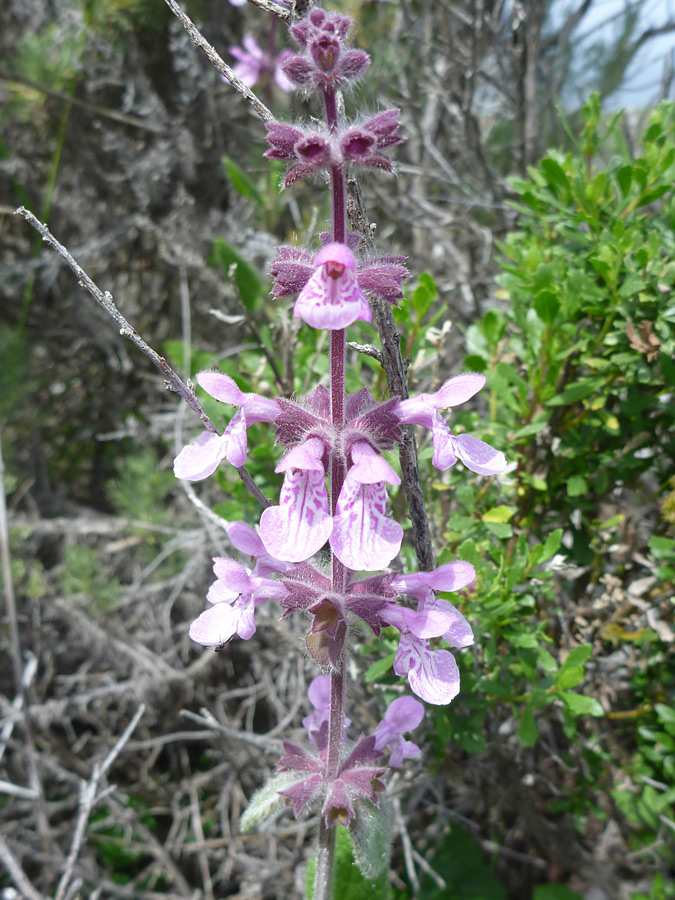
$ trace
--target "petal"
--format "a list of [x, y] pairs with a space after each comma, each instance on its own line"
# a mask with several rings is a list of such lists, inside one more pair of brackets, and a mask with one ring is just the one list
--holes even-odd
[[299, 562], [307, 559], [319, 550], [329, 538], [333, 525], [328, 509], [328, 500], [323, 471], [319, 472], [296, 469], [291, 469], [286, 473], [280, 497], [280, 505], [266, 509], [261, 516], [260, 533], [267, 552], [275, 558], [293, 562]]
[[197, 439], [182, 449], [174, 462], [174, 475], [181, 480], [196, 481], [211, 476], [227, 453], [228, 440], [226, 436], [204, 431]]
[[468, 469], [478, 474], [489, 475], [500, 474], [506, 470], [507, 464], [504, 454], [479, 439], [469, 435], [464, 434], [454, 438], [456, 454]]
[[254, 614], [255, 610], [255, 604], [243, 598], [236, 603], [234, 608], [238, 614], [237, 631], [238, 635], [244, 640], [248, 640], [252, 637], [256, 630]]
[[412, 690], [422, 699], [434, 705], [446, 705], [459, 693], [459, 671], [454, 657], [446, 650], [431, 650], [428, 642], [416, 638], [411, 635], [402, 635], [394, 662], [394, 671], [399, 675], [407, 675]]
[[217, 578], [229, 589], [239, 594], [246, 591], [250, 591], [253, 586], [251, 574], [244, 566], [237, 562], [228, 558], [218, 557], [214, 559], [213, 571]]
[[310, 701], [315, 709], [327, 712], [330, 705], [330, 676], [325, 676], [321, 675], [314, 678], [310, 684], [308, 691], [308, 697]]
[[430, 429], [433, 427], [435, 412], [433, 406], [427, 402], [427, 395], [424, 394], [417, 397], [410, 398], [399, 402], [392, 412], [402, 424], [416, 424], [421, 425]]
[[485, 383], [486, 379], [484, 375], [472, 373], [467, 373], [448, 379], [436, 393], [426, 396], [431, 405], [438, 409], [444, 409], [459, 405], [465, 402], [481, 390]]
[[239, 597], [239, 592], [228, 589], [221, 581], [217, 580], [209, 588], [206, 598], [208, 602], [213, 604], [222, 602], [230, 604], [234, 602]]
[[243, 409], [239, 409], [229, 423], [224, 432], [222, 437], [225, 442], [225, 457], [235, 468], [239, 468], [245, 464], [247, 457], [247, 422], [245, 413]]
[[354, 465], [350, 470], [350, 475], [352, 479], [362, 484], [375, 484], [379, 482], [387, 482], [395, 485], [400, 484], [400, 478], [388, 462], [366, 442], [360, 441], [352, 445], [351, 454]]
[[331, 277], [326, 270], [326, 266], [320, 266], [311, 277], [299, 295], [294, 308], [294, 317], [299, 317], [312, 327], [321, 329], [334, 330], [345, 328], [357, 320], [372, 322], [372, 312], [369, 304], [358, 284], [354, 272], [349, 268], [345, 268], [341, 275], [336, 278]]
[[330, 243], [322, 247], [315, 259], [315, 266], [319, 267], [329, 262], [344, 266], [354, 272], [356, 268], [356, 262], [354, 254], [346, 245], [338, 243]]
[[226, 603], [216, 603], [201, 614], [191, 625], [189, 631], [190, 638], [196, 642], [205, 646], [217, 646], [230, 640], [236, 634], [239, 617], [239, 613], [230, 605]]
[[386, 568], [399, 551], [403, 534], [401, 525], [386, 515], [387, 497], [384, 483], [360, 485], [349, 472], [338, 499], [330, 543], [333, 550], [343, 564], [355, 571], [365, 570], [372, 571]]
[[293, 448], [285, 455], [277, 466], [275, 471], [280, 472], [284, 472], [291, 468], [302, 469], [308, 471], [318, 471], [325, 473], [324, 466], [322, 460], [326, 448], [321, 440], [317, 438], [310, 438], [310, 439]]
[[230, 539], [235, 548], [241, 552], [249, 556], [256, 557], [266, 555], [266, 551], [260, 537], [253, 527], [243, 522], [236, 521], [231, 523], [227, 527], [227, 532]]
[[204, 371], [199, 373], [196, 377], [198, 384], [208, 393], [217, 400], [235, 406], [240, 406], [244, 400], [246, 396], [239, 388], [231, 377], [219, 372], [209, 371]]
[[397, 576], [392, 583], [393, 587], [399, 592], [423, 599], [427, 596], [429, 589], [448, 592], [460, 590], [475, 580], [475, 568], [470, 563], [459, 561], [445, 564], [430, 572], [421, 572]]
[[[435, 598], [420, 604], [419, 612], [431, 613], [433, 609], [441, 613], [447, 623], [446, 630], [439, 635], [453, 646], [458, 648], [470, 646], [474, 643], [473, 633], [470, 625], [466, 618], [450, 602]], [[411, 629], [418, 637], [429, 637], [438, 635], [420, 634]]]
[[432, 427], [432, 433], [433, 449], [432, 464], [442, 472], [453, 466], [457, 460], [457, 455], [454, 441], [454, 437], [448, 425], [438, 412], [433, 412]]
[[406, 618], [409, 631], [418, 638], [426, 639], [441, 636], [450, 629], [456, 620], [456, 614], [460, 615], [448, 601], [442, 600], [436, 600], [425, 604], [416, 612], [410, 611]]
[[400, 697], [393, 701], [389, 706], [385, 714], [384, 721], [394, 733], [401, 734], [414, 730], [421, 722], [424, 716], [424, 706], [412, 697]]

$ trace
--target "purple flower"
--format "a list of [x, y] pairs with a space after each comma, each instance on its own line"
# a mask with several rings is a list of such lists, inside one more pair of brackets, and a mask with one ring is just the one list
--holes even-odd
[[229, 48], [231, 53], [238, 61], [233, 67], [233, 72], [249, 87], [253, 87], [265, 73], [272, 75], [278, 87], [287, 92], [294, 89], [294, 85], [283, 72], [283, 64], [292, 54], [290, 50], [282, 50], [278, 56], [274, 57], [264, 51], [252, 35], [245, 35], [243, 39], [244, 48], [234, 45]]
[[292, 82], [299, 86], [321, 91], [334, 90], [348, 82], [353, 82], [361, 76], [370, 63], [370, 57], [362, 50], [345, 48], [343, 44], [349, 30], [350, 23], [348, 18], [337, 13], [328, 13], [321, 9], [315, 7], [305, 18], [291, 28], [291, 34], [301, 50], [300, 54], [293, 54], [283, 63], [283, 71]]
[[[330, 703], [330, 676], [321, 675], [314, 678], [309, 686], [308, 697], [315, 710], [302, 720], [303, 727], [307, 728], [309, 740], [317, 746], [321, 753], [326, 747], [328, 732], [327, 726], [329, 721]], [[351, 720], [345, 716], [344, 721], [345, 729], [351, 724]]]
[[385, 569], [400, 550], [403, 530], [399, 523], [387, 517], [387, 499], [385, 483], [400, 484], [400, 479], [388, 463], [366, 441], [359, 441], [353, 445], [351, 452], [353, 464], [349, 470], [338, 498], [330, 541], [333, 551], [343, 564], [354, 571]]
[[275, 470], [286, 472], [278, 506], [270, 507], [263, 512], [260, 522], [260, 534], [267, 552], [274, 558], [294, 562], [304, 561], [320, 550], [329, 537], [333, 526], [329, 513], [323, 460], [325, 449], [323, 442], [317, 438], [311, 438], [288, 452]]
[[431, 430], [433, 442], [432, 464], [442, 471], [452, 467], [459, 458], [470, 471], [485, 475], [499, 474], [505, 471], [507, 464], [504, 455], [486, 443], [470, 435], [455, 436], [438, 411], [464, 403], [480, 390], [485, 384], [485, 376], [477, 374], [464, 374], [448, 379], [439, 390], [432, 394], [421, 394], [416, 397], [400, 401], [394, 412], [402, 424], [419, 424]]
[[264, 576], [274, 573], [283, 573], [293, 568], [293, 563], [276, 559], [268, 554], [260, 537], [253, 527], [241, 522], [236, 521], [228, 524], [227, 529], [228, 536], [235, 548], [245, 555], [257, 559], [253, 572], [255, 575]]
[[357, 320], [372, 322], [372, 312], [369, 304], [359, 285], [355, 275], [356, 263], [354, 255], [346, 245], [334, 243], [326, 246], [318, 253], [315, 262], [315, 270], [301, 291], [294, 306], [294, 317], [299, 317], [314, 328], [332, 330], [344, 329]]
[[204, 390], [217, 400], [240, 408], [221, 435], [206, 431], [190, 444], [183, 448], [174, 461], [174, 473], [178, 479], [193, 481], [204, 479], [213, 473], [224, 457], [236, 468], [243, 466], [247, 457], [247, 426], [260, 422], [273, 422], [280, 413], [280, 409], [276, 402], [252, 393], [243, 393], [231, 377], [217, 372], [201, 372], [197, 377], [197, 381]]
[[333, 133], [324, 126], [304, 127], [276, 121], [266, 124], [267, 140], [270, 146], [264, 155], [268, 158], [281, 160], [292, 163], [284, 179], [284, 188], [299, 180], [308, 177], [320, 169], [336, 166], [342, 168], [348, 165], [361, 166], [393, 172], [393, 165], [386, 157], [381, 155], [381, 151], [402, 141], [402, 137], [396, 133], [399, 125], [399, 109], [390, 109], [375, 116], [361, 124], [348, 126]]
[[253, 574], [250, 570], [235, 561], [224, 558], [214, 558], [214, 570], [217, 580], [212, 585], [207, 595], [207, 601], [214, 604], [199, 616], [191, 625], [189, 632], [191, 639], [205, 646], [219, 646], [230, 640], [236, 634], [246, 641], [256, 632], [254, 613], [256, 607], [268, 599], [283, 599], [287, 592], [283, 585], [270, 579]]
[[[366, 259], [357, 263], [355, 273], [359, 286], [364, 293], [395, 304], [403, 295], [402, 283], [409, 275], [405, 263], [405, 257], [395, 256], [383, 256]], [[277, 298], [300, 293], [311, 278], [318, 264], [314, 255], [303, 248], [290, 246], [281, 246], [277, 248], [279, 254], [270, 267], [270, 274], [275, 280], [273, 295]], [[358, 242], [357, 235], [348, 234], [347, 248], [353, 252]], [[322, 242], [324, 238], [327, 245], [330, 240], [329, 235], [322, 235]]]
[[410, 697], [402, 697], [393, 701], [386, 711], [384, 720], [378, 724], [373, 734], [375, 738], [375, 749], [384, 751], [388, 750], [390, 754], [389, 766], [396, 767], [401, 765], [404, 759], [418, 757], [421, 752], [420, 748], [412, 742], [403, 739], [402, 735], [416, 728], [422, 720], [424, 715], [424, 708], [422, 704]]
[[452, 591], [462, 589], [475, 579], [475, 571], [469, 563], [453, 562], [442, 566], [432, 572], [394, 577], [392, 588], [419, 598], [417, 611], [389, 603], [378, 612], [382, 622], [398, 628], [401, 633], [400, 643], [394, 662], [394, 671], [399, 675], [406, 675], [413, 691], [424, 700], [435, 705], [445, 705], [455, 697], [459, 690], [459, 670], [452, 654], [444, 649], [431, 650], [429, 638], [440, 637], [458, 649], [473, 644], [473, 635], [469, 624], [459, 611], [447, 601], [434, 597], [434, 590]]
[[447, 705], [459, 693], [460, 679], [457, 663], [451, 653], [443, 649], [432, 650], [428, 640], [421, 640], [410, 633], [406, 633], [401, 636], [398, 650], [395, 657], [393, 667], [398, 676], [406, 675], [412, 690], [422, 699], [431, 704], [438, 705]]

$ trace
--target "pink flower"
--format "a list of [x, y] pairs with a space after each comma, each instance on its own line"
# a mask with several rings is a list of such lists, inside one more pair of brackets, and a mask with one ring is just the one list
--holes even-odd
[[347, 82], [356, 80], [361, 76], [370, 63], [370, 57], [363, 51], [356, 49], [348, 49], [343, 46], [350, 24], [349, 19], [337, 13], [328, 13], [320, 8], [315, 8], [298, 23], [291, 27], [291, 34], [301, 50], [301, 54], [291, 56], [284, 62], [284, 72], [295, 84], [318, 90], [335, 90]]
[[422, 721], [424, 714], [424, 708], [422, 704], [410, 697], [402, 697], [393, 701], [386, 711], [384, 720], [378, 724], [373, 734], [375, 738], [375, 748], [382, 751], [387, 750], [391, 753], [389, 763], [391, 767], [399, 767], [405, 759], [418, 757], [421, 752], [420, 748], [412, 742], [403, 739], [403, 734], [416, 728]]
[[243, 40], [244, 48], [234, 45], [230, 47], [230, 52], [238, 61], [233, 67], [233, 71], [248, 87], [252, 87], [267, 73], [273, 76], [278, 87], [287, 92], [294, 89], [294, 85], [284, 73], [282, 67], [285, 60], [292, 55], [290, 50], [282, 50], [278, 56], [274, 57], [264, 51], [252, 35], [244, 35]]
[[219, 646], [230, 640], [236, 632], [243, 640], [249, 639], [256, 631], [254, 616], [255, 608], [267, 599], [283, 599], [287, 592], [283, 585], [270, 579], [253, 574], [249, 569], [232, 560], [224, 558], [214, 558], [214, 569], [217, 579], [212, 585], [207, 595], [207, 600], [213, 605], [199, 616], [192, 624], [189, 631], [191, 639], [205, 646]]
[[443, 471], [454, 465], [459, 458], [472, 472], [485, 475], [493, 475], [503, 473], [507, 466], [504, 454], [496, 450], [486, 443], [470, 435], [454, 435], [438, 410], [460, 405], [477, 393], [485, 385], [485, 376], [477, 374], [464, 374], [448, 379], [438, 391], [432, 394], [421, 394], [416, 397], [400, 401], [394, 412], [401, 423], [422, 425], [431, 430], [433, 442], [432, 465]]
[[475, 571], [469, 563], [453, 562], [442, 566], [432, 572], [394, 577], [392, 588], [419, 598], [418, 609], [414, 610], [389, 603], [378, 612], [382, 622], [398, 628], [401, 633], [400, 643], [394, 662], [394, 671], [399, 675], [406, 675], [413, 691], [424, 700], [435, 705], [445, 705], [455, 697], [459, 690], [459, 670], [452, 654], [445, 649], [431, 650], [429, 638], [441, 637], [453, 647], [461, 648], [473, 644], [473, 635], [469, 624], [461, 613], [447, 601], [435, 597], [434, 590], [454, 591], [465, 587], [475, 579]]
[[406, 675], [413, 692], [428, 703], [436, 705], [447, 705], [459, 693], [460, 677], [456, 661], [450, 652], [442, 649], [432, 650], [428, 640], [422, 640], [407, 632], [401, 636], [398, 650], [393, 665], [394, 670], [398, 676]]
[[359, 285], [355, 275], [356, 263], [353, 253], [344, 244], [328, 244], [318, 253], [315, 262], [315, 271], [301, 291], [294, 306], [294, 316], [299, 317], [314, 328], [332, 330], [343, 329], [357, 320], [372, 322], [372, 312], [369, 304]]
[[325, 451], [323, 442], [317, 438], [311, 438], [288, 452], [275, 470], [286, 472], [278, 506], [270, 507], [263, 512], [260, 522], [260, 534], [266, 550], [272, 557], [292, 562], [299, 562], [307, 559], [320, 550], [329, 537], [333, 526], [329, 513], [323, 459]]
[[[405, 265], [406, 257], [394, 256], [384, 256], [363, 259], [357, 263], [355, 273], [359, 287], [366, 294], [394, 304], [403, 296], [402, 283], [409, 275]], [[313, 275], [318, 264], [313, 253], [300, 247], [290, 246], [281, 246], [277, 248], [279, 254], [270, 267], [270, 274], [275, 280], [272, 294], [277, 298], [300, 293]], [[350, 233], [347, 238], [347, 248], [354, 253], [359, 238]], [[325, 245], [330, 243], [330, 236], [322, 233], [321, 240]]]
[[[309, 686], [308, 697], [314, 709], [312, 713], [302, 720], [303, 727], [307, 728], [309, 740], [317, 746], [320, 752], [324, 750], [327, 743], [330, 706], [330, 676], [322, 675], [314, 678]], [[344, 721], [345, 729], [351, 724], [351, 720], [345, 716]]]
[[193, 481], [204, 479], [213, 473], [224, 458], [237, 468], [243, 466], [247, 457], [247, 427], [253, 423], [274, 421], [281, 411], [274, 400], [267, 399], [256, 394], [242, 392], [231, 377], [217, 372], [202, 372], [196, 377], [200, 386], [216, 399], [240, 408], [222, 434], [206, 432], [181, 450], [174, 462], [174, 473], [178, 479]]
[[385, 483], [400, 484], [400, 479], [388, 463], [365, 441], [357, 441], [351, 450], [353, 464], [348, 472], [337, 502], [330, 541], [333, 551], [343, 564], [354, 571], [365, 570], [373, 571], [387, 567], [399, 551], [404, 531], [399, 523], [387, 517], [387, 497]]

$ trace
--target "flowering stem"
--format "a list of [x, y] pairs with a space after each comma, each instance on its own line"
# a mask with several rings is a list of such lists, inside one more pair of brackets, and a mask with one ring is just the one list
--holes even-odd
[[[340, 754], [343, 736], [346, 649], [343, 648], [339, 664], [331, 674], [330, 691], [329, 726], [326, 777], [337, 777], [340, 764]], [[345, 412], [346, 329], [331, 330], [330, 363], [330, 406], [331, 422], [336, 434], [340, 434], [344, 426]], [[336, 828], [328, 826], [322, 817], [320, 829], [315, 900], [330, 900], [333, 893], [333, 875], [335, 859]], [[332, 196], [333, 242], [346, 244], [346, 203], [345, 178], [340, 166], [331, 166]], [[330, 469], [331, 475], [331, 514], [335, 517], [337, 503], [346, 475], [346, 461], [340, 449], [332, 453]], [[332, 591], [342, 594], [346, 589], [348, 571], [333, 551], [332, 556]], [[332, 132], [339, 126], [335, 90], [324, 90], [326, 123]]]

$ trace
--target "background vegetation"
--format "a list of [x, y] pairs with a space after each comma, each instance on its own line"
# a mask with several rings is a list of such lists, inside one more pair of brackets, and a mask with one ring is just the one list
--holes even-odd
[[[602, 113], [639, 50], [653, 38], [637, 3], [620, 17], [614, 39], [575, 50], [593, 4], [425, 2], [354, 6], [359, 41], [375, 58], [358, 102], [400, 105], [409, 139], [399, 152], [399, 178], [364, 185], [379, 247], [407, 252], [414, 277], [397, 316], [413, 390], [432, 390], [455, 371], [486, 371], [487, 403], [452, 419], [505, 451], [514, 469], [498, 483], [435, 471], [422, 443], [421, 466], [439, 562], [467, 559], [480, 571], [475, 590], [461, 601], [476, 630], [477, 647], [460, 655], [464, 690], [448, 709], [429, 710], [422, 762], [403, 771], [392, 789], [399, 835], [391, 887], [394, 896], [478, 900], [667, 900], [674, 896], [675, 712], [672, 609], [675, 574], [675, 200], [675, 108], [666, 101], [651, 112]], [[0, 227], [2, 231], [0, 420], [24, 689], [13, 683], [10, 627], [3, 627], [0, 753], [0, 885], [30, 897], [300, 897], [312, 828], [282, 816], [273, 833], [241, 837], [236, 824], [245, 802], [274, 765], [279, 737], [299, 725], [313, 668], [302, 652], [302, 625], [269, 614], [252, 640], [215, 655], [190, 644], [186, 628], [203, 607], [213, 556], [227, 551], [227, 536], [205, 507], [228, 519], [254, 517], [255, 503], [230, 469], [186, 495], [170, 473], [174, 453], [198, 426], [121, 338], [11, 210], [22, 202], [42, 217], [131, 321], [185, 376], [216, 364], [248, 391], [301, 393], [326, 371], [325, 346], [268, 296], [267, 265], [281, 240], [315, 241], [327, 214], [315, 185], [278, 193], [278, 173], [261, 159], [263, 128], [193, 49], [160, 0], [89, 0], [51, 5], [9, 2], [0, 14]], [[352, 684], [353, 718], [369, 725], [401, 688], [390, 669], [395, 642], [386, 634], [372, 642], [365, 633]], [[222, 52], [249, 30], [268, 41], [266, 14], [201, 0], [186, 7]], [[69, 882], [59, 887], [87, 784], [142, 703], [146, 711], [105, 777]], [[259, 425], [251, 432], [250, 472], [266, 495], [277, 492], [272, 433]], [[353, 352], [348, 388], [387, 389], [376, 360]], [[266, 83], [258, 88], [276, 111], [308, 112]], [[405, 522], [404, 498], [394, 497], [394, 507]], [[415, 566], [413, 550], [404, 545], [403, 562]], [[373, 340], [365, 325], [353, 340]]]

